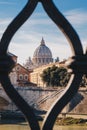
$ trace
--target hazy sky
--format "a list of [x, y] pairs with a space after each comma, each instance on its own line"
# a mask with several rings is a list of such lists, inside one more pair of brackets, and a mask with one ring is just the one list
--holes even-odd
[[[44, 10], [41, 4], [40, 2], [32, 15], [26, 22], [17, 32], [12, 39], [9, 47], [9, 51], [14, 54], [18, 56], [18, 62], [22, 63], [20, 64], [24, 63], [29, 56], [33, 57], [33, 54], [35, 50], [40, 44], [42, 37], [43, 37], [47, 46], [51, 49], [53, 56], [53, 58], [56, 58], [57, 56], [61, 59], [60, 60], [67, 58], [72, 55], [70, 47], [68, 42], [65, 37], [52, 21], [47, 15]], [[79, 36], [84, 47], [84, 49], [87, 45], [87, 0], [53, 0], [56, 5], [58, 8], [69, 21], [73, 26], [77, 32]], [[21, 10], [27, 2], [27, 0], [0, 0], [0, 38], [1, 38], [5, 30], [9, 24], [13, 19]]]

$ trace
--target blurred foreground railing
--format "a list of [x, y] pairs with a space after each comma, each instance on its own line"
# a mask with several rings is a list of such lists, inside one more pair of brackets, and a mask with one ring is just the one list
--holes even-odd
[[[53, 127], [56, 119], [58, 115], [68, 102], [71, 100], [78, 90], [80, 82], [81, 82], [83, 74], [86, 74], [87, 72], [86, 65], [87, 67], [87, 55], [83, 53], [82, 45], [78, 36], [74, 29], [73, 29], [71, 25], [59, 11], [54, 4], [52, 0], [28, 0], [27, 4], [14, 20], [10, 23], [3, 35], [0, 42], [0, 81], [3, 87], [7, 94], [11, 99], [23, 113], [24, 113], [25, 117], [29, 123], [31, 130], [52, 130]], [[72, 74], [69, 82], [66, 88], [62, 94], [54, 103], [51, 107], [49, 111], [48, 111], [44, 120], [41, 129], [32, 108], [28, 105], [26, 101], [22, 98], [14, 88], [11, 83], [8, 76], [9, 73], [15, 64], [14, 63], [10, 56], [7, 53], [8, 46], [12, 38], [16, 32], [25, 22], [30, 16], [32, 14], [38, 3], [39, 2], [41, 2], [43, 6], [44, 9], [48, 15], [63, 33], [66, 37], [71, 47], [72, 53], [72, 57], [64, 64], [69, 68], [69, 72], [73, 73]]]

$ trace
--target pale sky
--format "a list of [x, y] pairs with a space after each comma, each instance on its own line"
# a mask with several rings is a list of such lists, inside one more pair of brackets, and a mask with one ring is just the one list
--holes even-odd
[[[42, 6], [40, 2], [32, 15], [26, 22], [17, 32], [12, 39], [9, 47], [9, 51], [14, 54], [18, 56], [18, 62], [22, 64], [23, 63], [27, 60], [30, 55], [31, 59], [35, 50], [40, 44], [42, 37], [43, 37], [47, 46], [51, 49], [53, 56], [53, 58], [59, 57], [60, 61], [61, 60], [65, 59], [72, 55], [71, 49], [67, 40], [65, 37], [57, 27], [47, 15]], [[69, 21], [75, 29], [78, 34], [83, 45], [84, 51], [87, 45], [87, 0], [53, 0], [56, 5], [58, 8]], [[27, 0], [0, 0], [0, 38], [1, 38], [5, 30], [9, 24], [13, 19], [21, 10], [27, 2]]]

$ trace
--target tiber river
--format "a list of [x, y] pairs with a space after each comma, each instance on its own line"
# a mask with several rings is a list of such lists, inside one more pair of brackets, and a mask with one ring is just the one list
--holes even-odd
[[[28, 125], [21, 124], [19, 125], [0, 125], [0, 130], [30, 130], [28, 126]], [[87, 126], [58, 126], [56, 124], [53, 130], [87, 130]]]

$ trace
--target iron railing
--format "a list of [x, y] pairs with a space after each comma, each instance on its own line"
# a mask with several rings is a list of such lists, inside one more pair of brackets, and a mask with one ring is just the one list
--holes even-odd
[[[87, 55], [83, 53], [83, 51], [81, 43], [79, 38], [77, 34], [71, 25], [60, 12], [54, 4], [52, 0], [28, 0], [28, 1], [24, 8], [23, 9], [17, 16], [9, 25], [3, 35], [0, 42], [0, 81], [3, 87], [7, 94], [20, 110], [22, 111], [30, 126], [31, 130], [52, 130], [53, 127], [56, 119], [58, 115], [61, 111], [66, 105], [73, 97], [76, 93], [78, 91], [79, 85], [82, 79], [83, 74], [86, 74], [87, 72], [86, 65], [87, 67]], [[8, 76], [9, 72], [10, 72], [14, 65], [14, 63], [10, 56], [7, 53], [8, 46], [13, 36], [16, 32], [25, 22], [30, 16], [32, 14], [38, 3], [39, 2], [41, 2], [43, 6], [44, 9], [48, 15], [63, 33], [66, 37], [68, 40], [71, 47], [72, 53], [73, 56], [67, 60], [66, 64], [65, 64], [69, 69], [72, 74], [69, 82], [66, 88], [62, 94], [54, 103], [51, 107], [49, 111], [47, 112], [46, 117], [45, 116], [41, 129], [32, 108], [28, 105], [26, 101], [22, 98], [12, 85]]]

